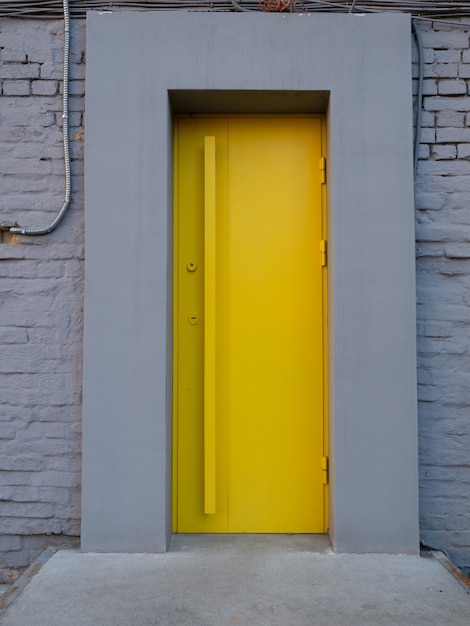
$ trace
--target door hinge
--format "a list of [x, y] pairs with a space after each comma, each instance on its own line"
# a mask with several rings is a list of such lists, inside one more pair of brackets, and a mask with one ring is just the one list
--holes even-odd
[[327, 241], [323, 238], [320, 242], [321, 263], [321, 266], [327, 266]]
[[322, 464], [323, 480], [323, 484], [325, 485], [329, 483], [329, 458], [326, 456], [322, 456]]
[[321, 157], [319, 161], [320, 177], [320, 181], [322, 184], [326, 183], [326, 159], [325, 157]]

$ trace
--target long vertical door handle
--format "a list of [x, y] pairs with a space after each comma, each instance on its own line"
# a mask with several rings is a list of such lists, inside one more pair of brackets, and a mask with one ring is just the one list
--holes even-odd
[[212, 514], [216, 513], [216, 460], [215, 395], [216, 387], [215, 383], [216, 369], [215, 365], [216, 327], [216, 181], [215, 136], [205, 136], [204, 141], [204, 514]]

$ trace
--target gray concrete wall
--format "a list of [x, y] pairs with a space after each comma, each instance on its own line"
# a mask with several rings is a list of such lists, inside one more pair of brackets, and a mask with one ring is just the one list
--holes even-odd
[[168, 90], [329, 91], [329, 119], [330, 360], [332, 489], [332, 535], [335, 547], [342, 551], [416, 552], [418, 548], [417, 447], [413, 189], [412, 185], [410, 24], [407, 16], [267, 15], [95, 13], [88, 17], [86, 185], [86, 276], [83, 428], [84, 432], [82, 542], [84, 549], [123, 550], [163, 550], [170, 523], [168, 454], [171, 405], [168, 393], [167, 331], [172, 328], [167, 305], [171, 272], [169, 212], [171, 205]]

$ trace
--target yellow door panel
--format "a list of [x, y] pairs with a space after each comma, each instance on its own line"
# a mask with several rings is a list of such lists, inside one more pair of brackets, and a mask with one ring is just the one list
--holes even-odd
[[322, 458], [324, 452], [324, 346], [323, 309], [324, 273], [318, 248], [322, 235], [322, 191], [318, 166], [322, 152], [322, 120], [318, 117], [181, 118], [176, 122], [175, 163], [175, 332], [174, 531], [181, 532], [325, 532]]
[[230, 270], [229, 352], [230, 356], [229, 454], [230, 462], [229, 484], [230, 504], [229, 531], [237, 532], [321, 532], [323, 528], [322, 506], [314, 507], [313, 502], [321, 503], [323, 496], [320, 459], [323, 449], [321, 424], [322, 408], [322, 352], [321, 267], [318, 261], [318, 247], [313, 243], [320, 238], [321, 218], [320, 187], [312, 174], [312, 166], [320, 157], [320, 121], [300, 119], [246, 120], [230, 120], [229, 230]]

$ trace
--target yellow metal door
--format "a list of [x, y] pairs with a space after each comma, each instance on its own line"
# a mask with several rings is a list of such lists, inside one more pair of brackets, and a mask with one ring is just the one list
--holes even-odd
[[325, 439], [325, 379], [324, 312], [325, 272], [321, 254], [324, 224], [321, 175], [322, 117], [253, 117], [181, 117], [175, 123], [175, 244], [174, 491], [173, 530], [179, 532], [321, 533], [326, 531], [324, 471]]

